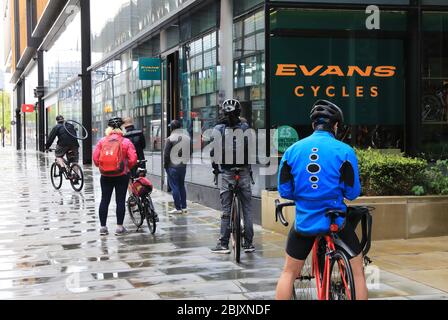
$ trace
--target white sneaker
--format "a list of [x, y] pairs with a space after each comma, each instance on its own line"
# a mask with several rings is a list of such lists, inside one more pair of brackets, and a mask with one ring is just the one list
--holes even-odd
[[181, 210], [174, 209], [168, 212], [170, 214], [181, 214], [184, 212]]
[[188, 208], [184, 208], [186, 209], [182, 209], [182, 211], [184, 214], [188, 213]]

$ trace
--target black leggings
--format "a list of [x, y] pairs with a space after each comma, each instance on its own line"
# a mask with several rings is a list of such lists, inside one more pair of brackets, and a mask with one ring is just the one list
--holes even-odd
[[129, 176], [127, 175], [117, 177], [111, 177], [101, 176], [100, 182], [101, 182], [102, 197], [99, 210], [100, 221], [102, 227], [105, 227], [107, 222], [109, 204], [110, 204], [112, 193], [115, 188], [116, 206], [117, 225], [123, 225], [125, 214], [125, 209], [126, 197], [129, 181]]

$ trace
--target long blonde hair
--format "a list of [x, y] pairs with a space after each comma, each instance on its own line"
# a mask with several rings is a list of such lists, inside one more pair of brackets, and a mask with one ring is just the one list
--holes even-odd
[[123, 135], [124, 133], [122, 129], [118, 128], [107, 127], [107, 129], [105, 131], [105, 135], [108, 136], [114, 133], [117, 134]]

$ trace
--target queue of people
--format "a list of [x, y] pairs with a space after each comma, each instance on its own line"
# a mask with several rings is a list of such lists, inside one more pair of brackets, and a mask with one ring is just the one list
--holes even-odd
[[[316, 235], [328, 232], [328, 218], [324, 213], [329, 209], [347, 210], [343, 199], [354, 200], [360, 195], [360, 187], [357, 158], [352, 148], [335, 138], [338, 128], [342, 125], [344, 118], [342, 110], [334, 103], [324, 100], [318, 100], [312, 108], [310, 117], [314, 133], [309, 137], [301, 140], [293, 145], [285, 152], [280, 164], [278, 179], [279, 192], [282, 198], [294, 200], [296, 204], [296, 220], [287, 239], [285, 267], [278, 283], [276, 295], [277, 299], [290, 299], [293, 284], [312, 248]], [[243, 248], [246, 253], [255, 252], [253, 224], [251, 181], [252, 176], [246, 138], [243, 147], [235, 145], [234, 135], [230, 143], [233, 147], [231, 158], [226, 153], [229, 144], [225, 142], [227, 133], [237, 129], [244, 131], [251, 129], [248, 123], [241, 115], [241, 105], [238, 100], [230, 99], [222, 103], [222, 116], [213, 130], [223, 139], [222, 161], [212, 161], [213, 174], [222, 176], [220, 195], [222, 210], [220, 234], [217, 245], [210, 251], [220, 254], [229, 254], [230, 223], [232, 199], [230, 184], [234, 183], [235, 167], [238, 167], [238, 177], [244, 224], [244, 239]], [[116, 235], [122, 235], [126, 233], [123, 223], [125, 215], [125, 204], [130, 175], [138, 160], [144, 160], [145, 138], [142, 131], [135, 128], [131, 119], [113, 118], [109, 120], [106, 135], [96, 146], [93, 157], [94, 162], [101, 172], [101, 185], [102, 195], [99, 213], [101, 224], [100, 235], [108, 235], [107, 220], [108, 210], [112, 194], [115, 189], [117, 224]], [[169, 128], [171, 133], [166, 140], [163, 155], [163, 166], [166, 171], [175, 207], [169, 214], [181, 214], [187, 212], [187, 192], [185, 186], [186, 170], [191, 154], [185, 155], [177, 144], [192, 145], [189, 133], [183, 130], [181, 121], [175, 120], [170, 123]], [[366, 299], [367, 295], [360, 243], [353, 229], [342, 225], [343, 221], [338, 221], [342, 230], [339, 235], [355, 254], [350, 261], [353, 271], [356, 290], [358, 299]], [[60, 145], [57, 157], [77, 147], [69, 145]], [[236, 164], [237, 152], [244, 149], [244, 162]], [[52, 141], [60, 130], [60, 123], [51, 134]], [[63, 121], [63, 117], [58, 117], [58, 122]], [[213, 150], [210, 157], [215, 160]], [[60, 137], [61, 144], [65, 141]], [[229, 163], [228, 158], [234, 159]]]

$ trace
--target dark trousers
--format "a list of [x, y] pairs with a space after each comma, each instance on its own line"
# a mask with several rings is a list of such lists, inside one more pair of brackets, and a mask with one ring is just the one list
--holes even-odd
[[116, 206], [117, 225], [123, 225], [125, 214], [125, 208], [126, 198], [129, 181], [129, 176], [127, 175], [116, 177], [111, 177], [101, 176], [100, 180], [101, 184], [102, 196], [99, 211], [100, 221], [102, 227], [106, 226], [108, 214], [108, 210], [111, 199], [112, 194], [115, 188]]
[[167, 171], [168, 183], [171, 189], [174, 201], [175, 206], [177, 210], [186, 209], [187, 206], [186, 201], [186, 190], [185, 185], [186, 167], [170, 167], [165, 171]]

